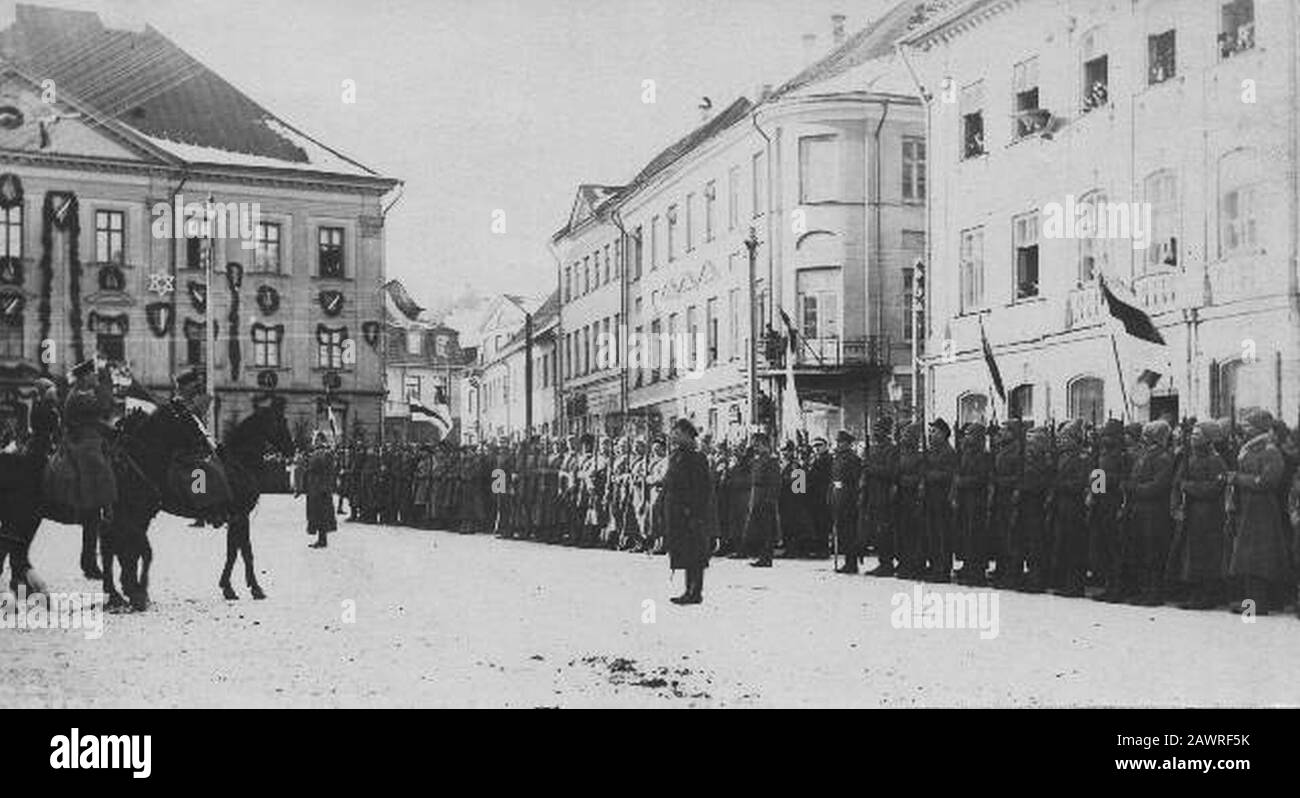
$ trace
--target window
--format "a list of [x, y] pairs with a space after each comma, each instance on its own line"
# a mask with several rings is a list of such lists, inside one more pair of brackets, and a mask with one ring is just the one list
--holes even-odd
[[1254, 6], [1253, 0], [1230, 0], [1221, 4], [1221, 24], [1218, 39], [1221, 58], [1227, 58], [1253, 48], [1255, 43]]
[[731, 166], [728, 173], [728, 229], [733, 231], [737, 228], [739, 219], [740, 168], [736, 166]]
[[1019, 300], [1039, 296], [1039, 246], [1038, 242], [1039, 224], [1039, 214], [1035, 212], [1014, 218], [1013, 223], [1013, 239], [1015, 270], [1015, 299]]
[[21, 359], [24, 355], [24, 329], [22, 313], [10, 315], [6, 313], [0, 320], [0, 359], [12, 360]]
[[718, 300], [715, 296], [707, 300], [705, 324], [706, 328], [706, 340], [707, 366], [714, 366], [718, 360], [718, 334], [719, 330], [718, 307]]
[[903, 159], [902, 168], [903, 181], [902, 186], [902, 196], [905, 201], [920, 201], [926, 199], [926, 143], [922, 137], [903, 137], [902, 154]]
[[988, 400], [984, 394], [976, 393], [967, 393], [960, 396], [958, 400], [958, 409], [957, 416], [959, 424], [979, 423], [983, 424], [986, 419]]
[[621, 235], [612, 246], [613, 250], [613, 266], [612, 275], [614, 280], [619, 280], [622, 272], [623, 258], [625, 243]]
[[1078, 281], [1080, 285], [1086, 284], [1109, 272], [1110, 260], [1110, 243], [1113, 232], [1108, 229], [1108, 206], [1106, 194], [1099, 191], [1091, 191], [1079, 199], [1076, 233], [1079, 239]]
[[278, 223], [264, 223], [257, 224], [255, 256], [254, 261], [255, 270], [263, 272], [277, 273], [281, 272], [281, 229]]
[[1046, 123], [1046, 114], [1041, 111], [1039, 103], [1038, 60], [1034, 57], [1015, 65], [1013, 72], [1014, 90], [1015, 138], [1022, 138], [1032, 135], [1042, 130]]
[[740, 356], [741, 334], [740, 314], [741, 310], [740, 288], [730, 288], [728, 294], [728, 360], [735, 360]]
[[186, 365], [193, 366], [204, 366], [206, 349], [205, 342], [205, 326], [203, 322], [185, 320], [183, 330], [186, 341]]
[[418, 330], [411, 330], [407, 332], [406, 341], [407, 355], [418, 357], [422, 354], [424, 337]]
[[1083, 91], [1083, 100], [1082, 109], [1084, 113], [1106, 105], [1109, 99], [1108, 90], [1108, 58], [1105, 54], [1084, 62]]
[[653, 384], [660, 380], [661, 351], [663, 347], [663, 343], [661, 339], [661, 321], [658, 319], [651, 321], [649, 347], [650, 345], [650, 376], [649, 381]]
[[115, 362], [121, 362], [125, 360], [124, 343], [127, 332], [128, 318], [125, 313], [117, 316], [98, 316], [93, 312], [91, 325], [96, 334], [96, 351], [107, 360]]
[[318, 353], [317, 365], [321, 368], [338, 369], [343, 367], [343, 357], [346, 335], [346, 328], [330, 328], [320, 325], [317, 329]]
[[799, 314], [798, 329], [801, 337], [811, 342], [834, 341], [840, 337], [840, 317], [841, 273], [839, 268], [818, 268], [814, 269], [801, 269], [796, 272], [796, 305]]
[[704, 191], [704, 241], [709, 242], [714, 241], [715, 233], [716, 199], [716, 181], [711, 181], [706, 184]]
[[632, 242], [633, 254], [632, 263], [633, 267], [632, 280], [638, 280], [642, 277], [644, 248], [643, 245], [643, 226], [638, 226], [635, 230]]
[[193, 269], [199, 269], [204, 268], [204, 254], [207, 242], [204, 239], [195, 237], [186, 237], [186, 268]]
[[766, 174], [766, 160], [762, 151], [752, 155], [751, 169], [752, 173], [751, 183], [752, 191], [751, 202], [752, 214], [755, 219], [762, 215], [765, 200]]
[[1175, 30], [1171, 29], [1164, 32], [1148, 36], [1148, 79], [1149, 85], [1159, 84], [1171, 79], [1176, 76]]
[[1178, 266], [1179, 260], [1179, 212], [1177, 179], [1173, 171], [1165, 170], [1150, 175], [1145, 182], [1146, 201], [1151, 208], [1151, 245], [1147, 249], [1145, 258], [1146, 268], [1153, 271]]
[[3, 256], [9, 258], [23, 258], [23, 207], [21, 203], [10, 208], [0, 210], [0, 244], [3, 248]]
[[[612, 368], [617, 365], [614, 359], [614, 352], [611, 335], [611, 321], [608, 316], [600, 323], [600, 332], [597, 342], [597, 365], [598, 369], [605, 369]], [[601, 358], [599, 352], [600, 347], [605, 349], [605, 356]]]
[[1259, 199], [1261, 177], [1257, 157], [1253, 150], [1241, 149], [1224, 156], [1220, 163], [1220, 228], [1219, 253], [1221, 258], [1258, 251], [1260, 245], [1258, 219], [1261, 211]]
[[903, 308], [902, 325], [902, 336], [904, 341], [911, 341], [913, 337], [914, 327], [920, 320], [914, 318], [916, 306], [916, 299], [914, 273], [914, 269], [908, 268], [903, 270], [902, 301]]
[[1068, 412], [1071, 419], [1079, 419], [1096, 425], [1102, 423], [1105, 418], [1104, 395], [1104, 380], [1093, 377], [1080, 377], [1070, 382], [1067, 389], [1068, 401]]
[[667, 210], [666, 216], [667, 220], [667, 259], [670, 262], [676, 259], [678, 252], [677, 248], [679, 243], [678, 236], [678, 210], [676, 205], [671, 205]]
[[342, 278], [344, 274], [343, 251], [343, 243], [344, 229], [336, 227], [321, 227], [318, 234], [318, 256], [319, 276], [329, 278]]
[[649, 355], [648, 343], [643, 336], [643, 326], [639, 325], [635, 327], [635, 345], [638, 349], [637, 354], [637, 366], [634, 371], [634, 387], [642, 387], [644, 376]]
[[812, 203], [837, 200], [836, 182], [840, 173], [837, 161], [837, 139], [831, 135], [799, 138], [800, 202]]
[[572, 270], [572, 266], [566, 266], [564, 270], [563, 289], [563, 299], [566, 303], [571, 300], [571, 290]]
[[97, 211], [95, 215], [96, 249], [96, 262], [125, 264], [125, 213], [121, 211]]
[[413, 377], [409, 375], [404, 378], [404, 399], [408, 402], [421, 402], [422, 391], [421, 390], [421, 379], [418, 375]]
[[275, 368], [281, 366], [280, 347], [284, 329], [282, 325], [268, 326], [255, 322], [252, 326], [253, 354], [254, 367]]
[[979, 81], [964, 88], [961, 93], [960, 102], [960, 109], [962, 124], [963, 158], [969, 159], [985, 154], [985, 136], [983, 111], [985, 98], [983, 81]]
[[678, 318], [678, 314], [674, 313], [668, 316], [665, 346], [662, 354], [668, 359], [667, 370], [667, 377], [671, 379], [677, 376], [677, 363], [680, 352], [674, 350], [678, 326], [677, 322]]
[[685, 367], [688, 371], [694, 368], [698, 354], [697, 339], [699, 332], [696, 305], [687, 307], [686, 316], [686, 331], [687, 335], [685, 353], [679, 352], [679, 355], [685, 355]]
[[650, 244], [651, 252], [651, 269], [652, 271], [659, 266], [662, 249], [660, 238], [660, 219], [657, 215], [651, 218], [651, 240]]
[[1008, 404], [1009, 414], [1012, 419], [1021, 419], [1030, 420], [1034, 419], [1033, 404], [1033, 386], [1029, 384], [1023, 384], [1014, 388], [1008, 396]]
[[582, 263], [582, 296], [589, 294], [592, 288], [590, 256], [584, 256]]
[[695, 195], [692, 193], [688, 193], [685, 200], [685, 249], [688, 253], [694, 249], [696, 221], [695, 220]]
[[959, 261], [960, 307], [961, 313], [967, 313], [985, 308], [984, 245], [984, 231], [983, 226], [961, 231]]

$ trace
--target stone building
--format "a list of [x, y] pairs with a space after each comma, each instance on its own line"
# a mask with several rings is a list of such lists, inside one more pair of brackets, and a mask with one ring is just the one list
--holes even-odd
[[[287, 399], [291, 423], [324, 429], [330, 406], [341, 424], [378, 432], [383, 400], [381, 353], [384, 259], [383, 198], [397, 183], [346, 157], [277, 118], [153, 29], [109, 30], [94, 13], [19, 5], [15, 22], [0, 34], [0, 215], [4, 252], [0, 254], [0, 404], [23, 416], [31, 379], [42, 372], [57, 376], [94, 353], [125, 362], [142, 382], [165, 397], [177, 372], [214, 358], [217, 432], [274, 393]], [[216, 352], [205, 346], [204, 319], [209, 305], [218, 330]], [[203, 280], [209, 256], [215, 269], [209, 296]], [[215, 220], [206, 231], [198, 223], [209, 216], [208, 199], [216, 204]]]

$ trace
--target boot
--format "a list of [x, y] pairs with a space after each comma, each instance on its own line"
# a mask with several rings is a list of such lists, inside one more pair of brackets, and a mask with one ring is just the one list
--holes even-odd
[[846, 555], [844, 564], [839, 568], [836, 569], [835, 573], [850, 575], [855, 575], [859, 573], [859, 565], [858, 558], [853, 555]]
[[702, 594], [704, 575], [704, 567], [698, 567], [694, 569], [693, 603], [702, 603]]
[[892, 577], [895, 572], [892, 560], [886, 559], [880, 561], [878, 565], [872, 570], [867, 572], [867, 576], [880, 577]]

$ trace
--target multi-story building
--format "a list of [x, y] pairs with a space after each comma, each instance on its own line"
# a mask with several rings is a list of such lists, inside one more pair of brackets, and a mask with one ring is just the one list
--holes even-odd
[[446, 440], [458, 445], [462, 436], [461, 395], [464, 390], [466, 372], [473, 364], [472, 353], [460, 349], [459, 332], [433, 317], [413, 300], [399, 281], [391, 279], [384, 287], [386, 298], [386, 387], [384, 439], [388, 441], [432, 442]]
[[[217, 432], [271, 395], [283, 396], [294, 425], [327, 426], [327, 407], [347, 429], [357, 422], [377, 434], [383, 402], [381, 343], [384, 254], [382, 199], [397, 183], [353, 162], [275, 117], [150, 27], [141, 32], [106, 29], [95, 14], [18, 5], [16, 21], [0, 36], [0, 219], [4, 251], [0, 255], [0, 405], [21, 416], [34, 375], [57, 375], [96, 353], [127, 363], [142, 383], [166, 395], [176, 372], [214, 360]], [[215, 353], [206, 345], [205, 320], [209, 311], [218, 325]], [[205, 258], [212, 258], [215, 273], [210, 290], [205, 287]], [[196, 222], [216, 218], [206, 231]]]
[[[1297, 299], [1297, 56], [1298, 7], [1292, 2], [1257, 0], [979, 0], [964, 2], [902, 43], [928, 102], [931, 177], [929, 411], [945, 417], [976, 418], [988, 412], [991, 378], [981, 354], [981, 318], [1009, 395], [1008, 406], [994, 409], [1037, 419], [1224, 415], [1238, 408], [1258, 405], [1294, 418], [1300, 401]], [[1135, 380], [1137, 367], [1114, 341], [1098, 278], [1149, 315], [1166, 341], [1169, 365], [1154, 386]]]
[[625, 317], [622, 271], [624, 252], [621, 233], [610, 213], [621, 187], [587, 184], [578, 188], [566, 226], [552, 236], [550, 244], [557, 261], [559, 300], [562, 309], [559, 335], [565, 392], [561, 411], [564, 429], [570, 433], [618, 431], [627, 405], [621, 361], [610, 355], [617, 350], [611, 343], [617, 338]]
[[498, 296], [488, 307], [480, 331], [478, 356], [466, 395], [465, 440], [470, 443], [506, 438], [518, 441], [533, 435], [549, 435], [556, 432], [558, 385], [557, 335], [559, 319], [559, 292], [554, 292], [542, 302], [513, 295]]
[[[923, 116], [908, 75], [893, 51], [896, 39], [925, 19], [929, 4], [905, 1], [775, 90], [766, 89], [755, 103], [741, 97], [651, 160], [629, 183], [591, 207], [583, 221], [583, 248], [594, 249], [606, 235], [621, 234], [624, 248], [623, 291], [572, 298], [563, 304], [562, 329], [581, 344], [563, 360], [565, 406], [587, 393], [585, 331], [622, 314], [629, 340], [651, 343], [649, 365], [616, 369], [624, 381], [624, 410], [638, 429], [662, 429], [675, 417], [687, 417], [713, 436], [733, 436], [754, 423], [777, 421], [781, 403], [792, 400], [785, 386], [784, 319], [796, 330], [793, 372], [807, 427], [814, 434], [829, 434], [842, 427], [862, 431], [870, 414], [902, 410], [892, 386], [907, 387], [911, 379], [909, 298], [912, 269], [924, 254], [925, 146]], [[752, 419], [748, 396], [751, 314], [758, 332], [758, 402]], [[618, 407], [602, 397], [599, 411], [608, 418]], [[598, 376], [605, 396], [616, 374]], [[576, 257], [568, 257], [561, 266], [582, 273]], [[683, 351], [665, 352], [666, 341], [681, 341]], [[748, 241], [756, 244], [753, 281]]]

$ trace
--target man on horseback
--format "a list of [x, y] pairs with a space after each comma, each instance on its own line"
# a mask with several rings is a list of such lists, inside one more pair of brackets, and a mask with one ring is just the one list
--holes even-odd
[[214, 526], [225, 524], [232, 495], [225, 469], [216, 455], [216, 447], [202, 420], [213, 398], [205, 389], [202, 372], [191, 370], [177, 377], [175, 396], [158, 411], [171, 423], [180, 444], [178, 453], [169, 466], [167, 482], [171, 494], [184, 505], [181, 509]]

